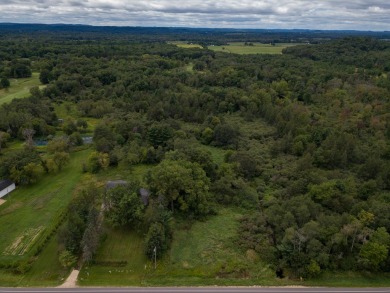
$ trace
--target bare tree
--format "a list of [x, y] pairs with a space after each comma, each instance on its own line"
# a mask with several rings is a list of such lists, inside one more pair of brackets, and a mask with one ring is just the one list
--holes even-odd
[[27, 149], [33, 149], [34, 145], [33, 137], [36, 132], [35, 130], [26, 128], [27, 129], [23, 129], [22, 134], [25, 140], [25, 145]]

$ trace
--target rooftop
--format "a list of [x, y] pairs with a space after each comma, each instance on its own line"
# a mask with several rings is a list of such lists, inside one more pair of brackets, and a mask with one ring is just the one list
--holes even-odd
[[0, 191], [12, 185], [13, 184], [15, 183], [11, 181], [12, 180], [6, 179], [4, 180], [0, 180]]

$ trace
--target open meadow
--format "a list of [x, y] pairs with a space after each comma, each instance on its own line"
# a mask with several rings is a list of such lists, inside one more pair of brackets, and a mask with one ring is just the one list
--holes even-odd
[[168, 43], [170, 44], [178, 46], [177, 47], [189, 49], [187, 48], [202, 48], [202, 46], [198, 44], [189, 42], [176, 41], [172, 41]]
[[7, 103], [17, 98], [25, 98], [29, 96], [30, 90], [33, 87], [37, 86], [41, 89], [45, 87], [45, 85], [41, 85], [39, 78], [39, 73], [35, 72], [33, 72], [31, 77], [28, 78], [10, 79], [11, 86], [9, 88], [5, 89], [0, 89], [0, 105]]
[[253, 45], [246, 45], [242, 42], [234, 42], [232, 43], [228, 43], [228, 45], [218, 46], [209, 46], [208, 49], [218, 52], [224, 52], [236, 54], [282, 54], [282, 50], [287, 47], [298, 45], [293, 43], [278, 43], [274, 45], [269, 44], [257, 43], [253, 43]]

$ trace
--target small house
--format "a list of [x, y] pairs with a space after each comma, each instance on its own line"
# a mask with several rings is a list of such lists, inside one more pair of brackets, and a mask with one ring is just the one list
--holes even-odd
[[0, 198], [4, 197], [6, 195], [12, 191], [16, 188], [15, 183], [10, 180], [6, 179], [7, 180], [0, 180]]

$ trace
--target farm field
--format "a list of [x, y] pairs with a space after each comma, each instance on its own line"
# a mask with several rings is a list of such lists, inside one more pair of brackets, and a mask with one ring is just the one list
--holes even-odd
[[60, 219], [71, 198], [74, 189], [82, 177], [81, 163], [88, 155], [91, 150], [84, 150], [71, 154], [71, 162], [60, 172], [43, 177], [40, 181], [33, 185], [28, 187], [20, 187], [12, 193], [6, 198], [7, 202], [0, 207], [0, 261], [5, 262], [10, 262], [20, 260], [30, 255], [36, 243], [54, 228]]
[[44, 88], [45, 86], [40, 83], [39, 77], [39, 73], [35, 72], [34, 72], [30, 78], [10, 79], [11, 86], [7, 89], [1, 89], [0, 92], [0, 105], [7, 103], [11, 101], [16, 98], [24, 98], [28, 96], [31, 88], [35, 86], [39, 86], [40, 89]]
[[218, 52], [224, 52], [238, 54], [282, 54], [282, 50], [287, 47], [298, 45], [293, 43], [279, 43], [274, 45], [259, 43], [253, 43], [253, 46], [249, 46], [244, 43], [240, 42], [234, 42], [227, 45], [221, 46], [209, 46], [208, 49]]

